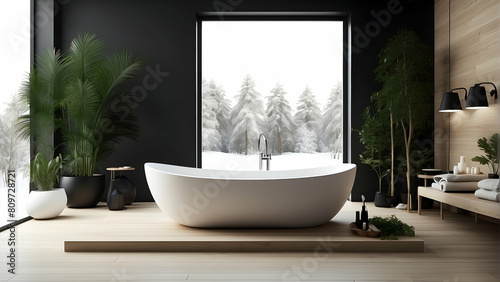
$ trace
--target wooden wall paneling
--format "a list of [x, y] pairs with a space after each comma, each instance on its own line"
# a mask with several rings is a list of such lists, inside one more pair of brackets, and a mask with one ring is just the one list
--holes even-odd
[[[468, 89], [476, 83], [486, 81], [493, 82], [496, 86], [500, 86], [500, 1], [491, 0], [469, 1], [455, 1], [451, 0], [451, 49], [450, 68], [451, 88], [462, 87]], [[489, 173], [488, 168], [470, 160], [471, 158], [482, 153], [477, 146], [477, 139], [484, 137], [488, 138], [493, 134], [500, 131], [500, 105], [499, 100], [488, 97], [490, 107], [486, 109], [468, 110], [450, 114], [450, 169], [458, 162], [460, 156], [466, 156], [468, 166], [480, 166], [482, 172]], [[442, 47], [449, 37], [441, 31], [444, 22], [448, 23], [448, 18], [442, 12], [443, 8], [448, 8], [448, 1], [436, 0], [435, 52], [436, 60], [436, 73], [448, 66], [438, 64], [443, 61]], [[435, 75], [435, 105], [439, 105], [442, 98], [442, 85], [446, 85], [446, 76]], [[439, 113], [436, 107], [436, 129], [446, 127], [444, 116], [449, 114]], [[436, 145], [436, 165], [441, 164], [446, 157], [447, 151], [440, 151], [441, 147]], [[464, 110], [466, 102], [462, 90], [459, 94]], [[489, 85], [484, 85], [488, 92], [493, 88]], [[438, 14], [438, 6], [442, 14]]]
[[435, 168], [448, 169], [448, 154], [449, 144], [448, 140], [449, 136], [449, 113], [440, 113], [439, 110], [443, 94], [449, 90], [449, 71], [448, 66], [449, 62], [448, 41], [449, 28], [448, 23], [448, 0], [435, 0], [435, 54], [434, 58], [435, 66], [435, 95], [434, 112], [435, 128], [434, 132], [435, 148]]

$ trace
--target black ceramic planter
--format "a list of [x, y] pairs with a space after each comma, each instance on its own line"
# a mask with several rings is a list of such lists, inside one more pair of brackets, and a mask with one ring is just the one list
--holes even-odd
[[387, 202], [387, 197], [384, 193], [378, 192], [377, 191], [375, 197], [374, 201], [374, 205], [377, 207], [390, 207]]
[[493, 174], [489, 173], [488, 176], [489, 179], [499, 179], [499, 175], [497, 174]]
[[64, 188], [66, 192], [68, 200], [67, 207], [72, 208], [91, 208], [96, 206], [99, 202], [104, 191], [105, 187], [105, 175], [101, 174], [97, 174], [93, 176], [62, 176], [60, 179], [60, 187]]

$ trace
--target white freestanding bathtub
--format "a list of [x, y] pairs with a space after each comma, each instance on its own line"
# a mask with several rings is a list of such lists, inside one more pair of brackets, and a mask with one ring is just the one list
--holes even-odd
[[354, 182], [357, 167], [353, 164], [339, 164], [306, 169], [271, 171], [241, 171], [201, 169], [154, 163], [145, 163], [145, 172], [148, 184], [153, 197], [160, 209], [177, 223], [191, 227], [208, 228], [300, 228], [321, 225], [331, 220], [343, 206], [348, 198]]

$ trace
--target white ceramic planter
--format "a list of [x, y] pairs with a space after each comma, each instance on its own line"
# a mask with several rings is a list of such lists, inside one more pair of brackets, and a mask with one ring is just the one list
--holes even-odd
[[26, 207], [26, 212], [32, 217], [36, 219], [47, 219], [54, 218], [60, 215], [66, 206], [67, 202], [67, 198], [65, 190], [62, 188], [54, 188], [53, 190], [47, 191], [38, 191], [40, 190], [31, 191], [27, 198]]

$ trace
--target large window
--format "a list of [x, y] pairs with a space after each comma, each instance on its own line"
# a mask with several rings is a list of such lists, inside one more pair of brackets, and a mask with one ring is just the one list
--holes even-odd
[[226, 160], [248, 155], [257, 155], [259, 134], [264, 133], [268, 142], [268, 150], [273, 156], [273, 161], [278, 163], [280, 158], [284, 158], [288, 162], [293, 161], [300, 162], [312, 155], [342, 161], [342, 154], [344, 150], [344, 103], [345, 59], [343, 55], [345, 22], [338, 20], [226, 20], [222, 21], [216, 20], [201, 21], [201, 106], [201, 161], [202, 168], [219, 168]]
[[[27, 110], [27, 106], [22, 104], [17, 97], [22, 84], [29, 72], [30, 66], [30, 0], [17, 0], [5, 2], [0, 12], [0, 83], [1, 87], [0, 100], [0, 168], [1, 178], [0, 185], [2, 193], [0, 199], [2, 209], [0, 213], [0, 226], [6, 224], [8, 220], [21, 219], [27, 215], [24, 210], [24, 200], [29, 192], [29, 145], [27, 141], [18, 138], [15, 125], [18, 116], [22, 114]], [[15, 179], [16, 190], [6, 188], [11, 185]], [[9, 211], [16, 211], [12, 215]], [[9, 210], [8, 207], [15, 207]]]

